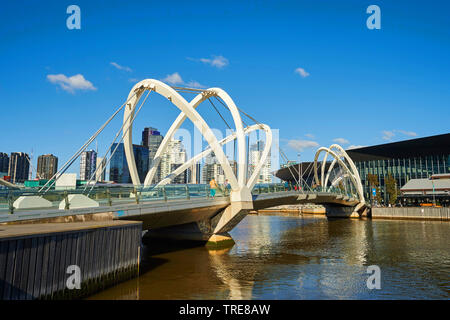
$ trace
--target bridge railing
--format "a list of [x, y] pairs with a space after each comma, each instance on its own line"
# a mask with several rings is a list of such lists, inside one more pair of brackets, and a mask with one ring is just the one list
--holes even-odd
[[[156, 187], [155, 185], [146, 187], [129, 185], [107, 186], [84, 186], [73, 189], [52, 189], [44, 193], [39, 192], [39, 188], [31, 188], [15, 190], [9, 189], [4, 189], [0, 190], [0, 214], [11, 214], [18, 210], [24, 210], [29, 211], [46, 209], [52, 209], [65, 210], [70, 209], [70, 203], [69, 196], [78, 194], [86, 196], [98, 203], [99, 206], [110, 206], [126, 204], [138, 204], [153, 201], [162, 201], [185, 200], [204, 198], [212, 198], [209, 185], [203, 184], [172, 184]], [[294, 191], [298, 193], [325, 192], [325, 191], [318, 187], [305, 191], [305, 189], [291, 184], [281, 183], [268, 183], [266, 184], [256, 184], [252, 191], [253, 195], [283, 192], [290, 192]], [[18, 202], [28, 197], [41, 197], [50, 202], [50, 206], [34, 206], [26, 208]], [[223, 198], [230, 196], [230, 188], [220, 185], [215, 194], [214, 198]], [[326, 191], [327, 193], [337, 194], [351, 198], [356, 198], [355, 194], [345, 192], [338, 188], [332, 188]]]
[[[70, 209], [69, 195], [83, 195], [97, 202], [99, 206], [110, 206], [124, 204], [136, 204], [154, 201], [188, 200], [199, 198], [212, 198], [209, 186], [204, 184], [174, 184], [155, 187], [151, 186], [146, 187], [129, 185], [111, 186], [97, 186], [85, 188], [85, 186], [76, 188], [58, 189], [53, 189], [44, 193], [39, 192], [39, 188], [29, 188], [16, 190], [8, 189], [4, 189], [0, 190], [0, 214], [11, 213], [18, 209], [30, 211], [43, 208], [54, 209]], [[31, 199], [28, 197], [40, 197], [50, 202], [52, 206], [25, 208], [19, 204], [20, 199]], [[214, 198], [219, 198], [228, 197], [230, 192], [228, 188], [220, 187], [216, 191]]]

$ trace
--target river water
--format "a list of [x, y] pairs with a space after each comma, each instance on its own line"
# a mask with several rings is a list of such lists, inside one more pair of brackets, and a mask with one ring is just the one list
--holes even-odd
[[[328, 221], [325, 217], [280, 213], [267, 215], [249, 215], [230, 233], [236, 243], [230, 250], [210, 251], [203, 247], [173, 250], [168, 252], [151, 252], [144, 250], [141, 274], [139, 278], [133, 279], [94, 295], [89, 299], [446, 299], [450, 298], [450, 226], [449, 222], [429, 221], [380, 220], [363, 220], [345, 219]], [[377, 265], [380, 269], [381, 289], [367, 289], [367, 279], [372, 275], [366, 271], [369, 265]]]

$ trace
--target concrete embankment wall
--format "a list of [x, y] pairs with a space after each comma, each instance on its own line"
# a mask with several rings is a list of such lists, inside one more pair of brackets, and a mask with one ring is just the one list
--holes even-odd
[[[123, 280], [133, 277], [138, 274], [142, 226], [141, 222], [118, 221], [56, 223], [0, 226], [0, 300], [61, 299], [81, 298]], [[79, 266], [81, 289], [69, 289], [66, 282], [75, 272], [68, 266]]]
[[398, 219], [409, 219], [432, 220], [440, 220], [449, 221], [450, 217], [450, 208], [440, 208], [418, 207], [401, 207], [399, 208], [372, 208], [371, 211], [372, 218]]
[[269, 212], [290, 212], [295, 213], [316, 214], [325, 214], [326, 209], [323, 205], [309, 204], [297, 204], [293, 205], [283, 205], [257, 210], [257, 212], [262, 212], [260, 213]]

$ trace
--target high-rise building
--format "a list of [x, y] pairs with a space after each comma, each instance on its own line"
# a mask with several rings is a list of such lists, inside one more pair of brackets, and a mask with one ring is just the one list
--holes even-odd
[[106, 159], [101, 157], [97, 157], [96, 165], [97, 169], [96, 176], [96, 181], [105, 181], [106, 171], [105, 167], [106, 165]]
[[[188, 183], [188, 170], [185, 170], [185, 171], [178, 175], [173, 179], [171, 183], [176, 184], [184, 184]], [[171, 164], [171, 172], [175, 171], [175, 170], [183, 164], [180, 163], [178, 164]]]
[[51, 154], [47, 154], [45, 155], [41, 155], [38, 157], [37, 166], [37, 174], [36, 178], [40, 179], [44, 179], [48, 180], [52, 178], [57, 172], [58, 164], [58, 158], [55, 156]]
[[[156, 128], [148, 127], [143, 130], [142, 135], [142, 146], [148, 147], [149, 153], [149, 168], [151, 168], [157, 151], [163, 139], [163, 137], [160, 133]], [[159, 165], [154, 178], [153, 182], [158, 183], [161, 179], [162, 174], [161, 173], [161, 166]]]
[[87, 180], [91, 179], [92, 176], [96, 170], [97, 158], [97, 154], [95, 151], [91, 150], [90, 151], [86, 151], [82, 152], [81, 156], [80, 165], [80, 180]]
[[2, 173], [5, 175], [9, 174], [8, 173], [9, 162], [9, 158], [8, 154], [1, 152], [0, 153], [0, 173]]
[[[173, 172], [177, 168], [186, 161], [186, 152], [183, 145], [181, 140], [176, 140], [174, 139], [169, 142], [166, 152], [162, 155], [161, 160], [160, 166], [161, 170], [161, 178], [164, 178]], [[171, 183], [176, 183], [181, 180], [174, 179]], [[186, 184], [186, 176], [184, 180]]]
[[28, 154], [21, 152], [12, 152], [9, 161], [8, 171], [8, 175], [11, 176], [11, 183], [22, 183], [28, 179], [29, 173], [29, 165], [30, 167], [29, 159], [30, 159]]
[[[263, 140], [258, 140], [256, 143], [250, 146], [249, 162], [248, 167], [248, 178], [252, 175], [256, 167], [259, 163], [261, 159], [265, 144]], [[269, 152], [269, 154], [266, 161], [263, 165], [259, 173], [256, 183], [272, 183], [271, 164], [271, 157]]]
[[[117, 149], [111, 158], [110, 165], [110, 175], [109, 180], [119, 183], [132, 183], [130, 174], [126, 158], [123, 143], [118, 144], [114, 143], [111, 150], [115, 150], [117, 145]], [[140, 145], [133, 145], [133, 151], [137, 169], [141, 184], [144, 182], [146, 176], [149, 169], [149, 150], [147, 147]]]
[[207, 156], [206, 156], [204, 165], [202, 169], [202, 180], [201, 178], [202, 183], [207, 184], [209, 183], [212, 178], [214, 178], [218, 184], [224, 184], [226, 178], [225, 177], [224, 172], [222, 167], [218, 162], [218, 161], [213, 152], [212, 152]]
[[187, 181], [192, 184], [200, 184], [201, 182], [201, 166], [200, 162], [198, 162], [194, 164], [188, 169], [187, 174]]

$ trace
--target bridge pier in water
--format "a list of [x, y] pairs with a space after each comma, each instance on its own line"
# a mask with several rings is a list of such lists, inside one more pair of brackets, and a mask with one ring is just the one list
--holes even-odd
[[232, 230], [253, 208], [253, 201], [238, 201], [232, 203], [212, 217], [194, 222], [155, 229], [151, 229], [144, 235], [145, 241], [158, 240], [166, 240], [180, 242], [186, 241], [189, 242], [196, 242], [202, 244], [211, 249], [220, 249], [234, 245], [234, 241], [228, 232]]

